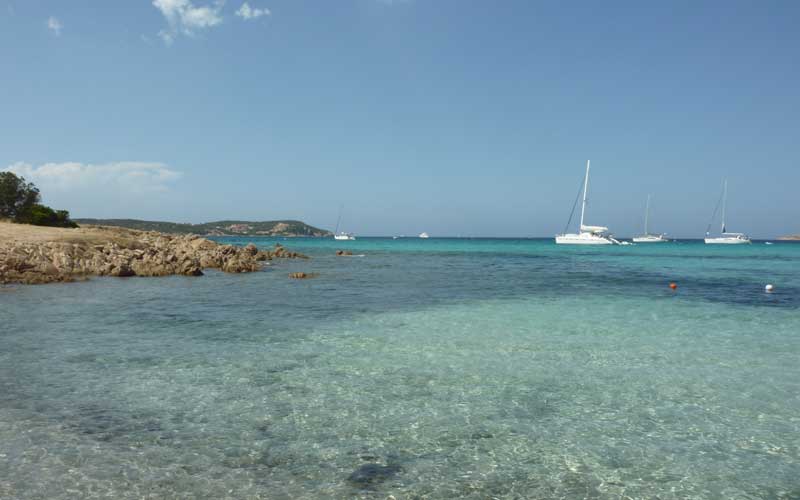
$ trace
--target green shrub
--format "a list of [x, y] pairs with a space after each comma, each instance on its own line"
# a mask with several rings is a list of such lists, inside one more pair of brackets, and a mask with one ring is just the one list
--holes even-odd
[[24, 213], [17, 217], [18, 222], [41, 226], [76, 228], [78, 225], [69, 219], [69, 212], [64, 210], [53, 210], [52, 208], [39, 204], [35, 204]]

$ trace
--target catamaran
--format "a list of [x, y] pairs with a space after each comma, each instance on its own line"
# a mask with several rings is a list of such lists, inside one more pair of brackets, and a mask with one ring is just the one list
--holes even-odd
[[670, 241], [663, 235], [665, 234], [651, 235], [648, 231], [649, 208], [651, 196], [648, 194], [646, 206], [645, 218], [644, 225], [644, 234], [639, 236], [634, 237], [632, 240], [635, 243], [647, 243], [666, 242]]
[[579, 231], [577, 234], [573, 233], [566, 233], [574, 213], [575, 205], [573, 205], [573, 210], [564, 233], [555, 236], [555, 240], [556, 244], [595, 245], [602, 245], [619, 244], [621, 243], [609, 235], [603, 234], [608, 231], [608, 228], [603, 226], [592, 226], [584, 224], [584, 219], [587, 202], [587, 197], [590, 165], [590, 161], [587, 160], [586, 172], [583, 184], [583, 195], [580, 222]]
[[742, 233], [732, 233], [726, 231], [726, 212], [727, 190], [727, 179], [725, 179], [723, 183], [723, 192], [721, 200], [722, 204], [722, 215], [721, 234], [717, 237], [710, 237], [711, 222], [712, 223], [717, 210], [719, 207], [719, 201], [712, 215], [712, 220], [709, 224], [706, 232], [706, 236], [704, 240], [706, 244], [747, 244], [751, 243], [750, 237]]
[[342, 216], [342, 212], [343, 206], [340, 206], [339, 213], [337, 220], [336, 228], [334, 232], [334, 236], [335, 240], [356, 240], [355, 236], [351, 233], [339, 232], [339, 227], [341, 220]]

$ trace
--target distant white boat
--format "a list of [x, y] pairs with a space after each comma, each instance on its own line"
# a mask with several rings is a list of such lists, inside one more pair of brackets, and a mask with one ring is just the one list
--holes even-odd
[[636, 237], [632, 238], [633, 242], [638, 243], [652, 243], [665, 242], [669, 241], [663, 234], [651, 235], [648, 231], [649, 208], [651, 196], [648, 194], [646, 206], [645, 218], [644, 225], [644, 234]]
[[[751, 243], [750, 237], [742, 233], [732, 233], [726, 231], [726, 212], [727, 190], [727, 179], [723, 181], [722, 208], [722, 215], [721, 234], [717, 237], [711, 237], [710, 234], [711, 223], [710, 222], [706, 232], [706, 236], [704, 240], [706, 244], [747, 244]], [[712, 216], [712, 222], [716, 211], [716, 207], [714, 213]], [[717, 209], [719, 206], [718, 202]]]
[[[588, 160], [583, 187], [583, 194], [580, 223], [578, 233], [563, 233], [555, 236], [555, 240], [556, 244], [591, 245], [602, 245], [619, 244], [619, 242], [610, 236], [605, 234], [609, 228], [602, 226], [592, 226], [584, 224], [584, 219], [587, 202], [587, 198], [589, 175], [590, 163]], [[572, 214], [570, 214], [570, 221], [571, 223]]]
[[342, 216], [342, 212], [343, 206], [340, 205], [339, 214], [337, 220], [336, 228], [334, 232], [334, 240], [356, 240], [355, 236], [351, 233], [339, 232], [339, 228]]
[[423, 232], [419, 234], [419, 238], [426, 239], [430, 238], [427, 232]]
[[766, 243], [765, 241], [765, 245], [773, 245], [773, 242], [771, 242], [767, 241]]
[[705, 238], [705, 244], [750, 244], [751, 242], [750, 238], [746, 235], [742, 233], [733, 233], [727, 232], [722, 234], [718, 237], [709, 237]]

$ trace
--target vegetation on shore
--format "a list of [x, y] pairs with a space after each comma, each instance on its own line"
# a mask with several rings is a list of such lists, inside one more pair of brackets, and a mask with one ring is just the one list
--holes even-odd
[[332, 232], [308, 225], [300, 221], [289, 220], [253, 222], [249, 221], [227, 220], [196, 224], [138, 220], [134, 219], [74, 219], [80, 224], [87, 224], [120, 227], [145, 231], [155, 231], [174, 234], [197, 234], [207, 236], [306, 236], [318, 237], [329, 236]]
[[14, 222], [42, 226], [74, 228], [78, 225], [70, 219], [68, 210], [55, 210], [40, 203], [41, 199], [40, 192], [36, 186], [11, 172], [0, 172], [0, 219], [7, 219]]

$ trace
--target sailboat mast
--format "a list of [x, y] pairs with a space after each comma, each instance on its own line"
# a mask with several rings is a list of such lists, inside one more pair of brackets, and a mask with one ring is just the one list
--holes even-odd
[[644, 228], [644, 234], [647, 235], [649, 234], [648, 231], [649, 207], [651, 195], [649, 193], [648, 195], [646, 205], [646, 210]]
[[337, 219], [336, 227], [334, 233], [334, 234], [338, 234], [339, 230], [340, 223], [342, 215], [343, 205], [340, 205], [338, 218]]
[[724, 180], [723, 192], [723, 196], [722, 217], [722, 223], [721, 232], [724, 233], [726, 232], [725, 222], [726, 214], [727, 187], [727, 179]]
[[582, 204], [579, 232], [581, 232], [584, 224], [584, 217], [587, 200], [588, 183], [589, 179], [590, 160], [587, 160], [587, 164], [584, 185], [584, 190]]

